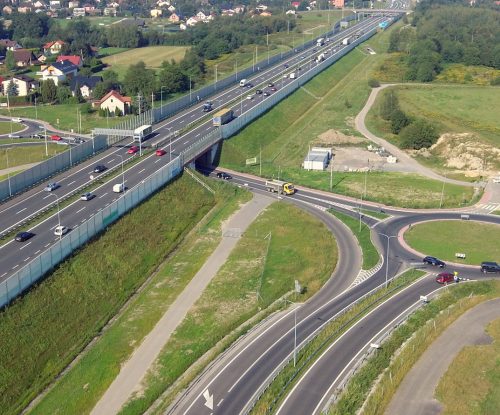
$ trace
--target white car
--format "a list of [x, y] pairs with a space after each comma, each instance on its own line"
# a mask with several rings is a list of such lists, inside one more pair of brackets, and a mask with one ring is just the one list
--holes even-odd
[[498, 177], [494, 177], [492, 180], [493, 183], [500, 183], [500, 176], [496, 176]]
[[57, 225], [54, 231], [54, 235], [59, 236], [65, 235], [69, 230], [68, 228], [62, 225]]
[[254, 98], [253, 95], [247, 95], [246, 99], [248, 100], [252, 100]]
[[18, 117], [17, 117], [13, 118], [12, 117], [12, 122], [15, 122], [20, 123], [24, 121], [20, 118]]
[[86, 193], [82, 195], [81, 195], [80, 199], [84, 201], [88, 201], [94, 198], [95, 196], [95, 195], [89, 192], [87, 193]]

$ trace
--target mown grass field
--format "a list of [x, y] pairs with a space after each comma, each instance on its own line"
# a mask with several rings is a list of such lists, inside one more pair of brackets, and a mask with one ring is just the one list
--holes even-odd
[[149, 69], [156, 69], [160, 68], [163, 61], [169, 61], [174, 60], [178, 62], [184, 58], [185, 53], [188, 48], [183, 46], [152, 46], [148, 47], [138, 48], [128, 50], [124, 52], [114, 54], [110, 56], [107, 56], [102, 59], [103, 63], [107, 64], [108, 68], [116, 72], [122, 79], [130, 65], [143, 61]]
[[492, 343], [466, 347], [457, 355], [440, 381], [436, 389], [436, 396], [444, 407], [443, 414], [463, 415], [476, 414], [495, 414], [500, 407], [500, 372], [498, 367], [500, 360], [500, 318], [491, 322], [485, 330], [492, 339]]
[[[51, 143], [48, 147], [49, 156], [47, 158], [44, 144], [25, 146], [14, 146], [9, 148], [7, 153], [6, 148], [0, 148], [0, 169], [4, 169], [8, 167], [13, 167], [36, 162], [42, 161], [57, 154], [68, 150], [68, 146], [59, 145]], [[7, 163], [7, 156], [8, 158], [8, 166]]]
[[[339, 415], [349, 413], [356, 413], [364, 402], [362, 414], [383, 415], [393, 396], [406, 375], [421, 356], [446, 328], [465, 312], [476, 305], [500, 295], [500, 282], [491, 280], [466, 284], [458, 284], [448, 288], [439, 297], [417, 311], [384, 342], [382, 349], [373, 355], [353, 377], [341, 397], [329, 411], [328, 415]], [[441, 413], [450, 415], [473, 414], [495, 414], [498, 407], [498, 393], [500, 382], [498, 375], [498, 344], [494, 344], [495, 354], [489, 362], [479, 359], [473, 368], [465, 359], [456, 359], [452, 366], [456, 369], [451, 377], [444, 376], [438, 387], [438, 399], [443, 396], [440, 391], [446, 390], [445, 402], [450, 404], [449, 411], [446, 407]], [[488, 378], [488, 393], [484, 394], [485, 378]], [[464, 383], [470, 386], [466, 391], [460, 387]], [[485, 354], [492, 356], [491, 350], [485, 350]], [[474, 349], [480, 349], [485, 346], [480, 346]], [[472, 349], [468, 346], [465, 351]], [[464, 405], [458, 410], [460, 404]], [[447, 381], [445, 387], [443, 381]]]
[[[93, 242], [84, 247], [54, 270], [49, 277], [25, 295], [14, 302], [0, 314], [0, 337], [2, 341], [2, 352], [0, 356], [0, 406], [3, 414], [17, 414], [53, 380], [100, 331], [157, 267], [179, 244], [187, 233], [197, 224], [216, 203], [214, 197], [189, 177], [181, 177], [124, 217]], [[153, 312], [142, 319], [137, 331], [143, 335], [149, 331], [159, 316]], [[136, 331], [128, 331], [129, 337], [117, 348], [109, 351], [119, 354], [131, 349]], [[64, 407], [76, 404], [66, 395], [56, 404], [63, 406], [59, 413], [68, 413]], [[77, 391], [92, 394], [97, 384], [91, 384], [88, 392], [80, 382]], [[147, 217], [147, 228], [155, 232], [130, 232], [135, 229], [143, 229]], [[173, 280], [162, 280], [160, 284], [169, 285]], [[57, 413], [52, 410], [43, 413]], [[101, 372], [97, 377], [100, 381]]]
[[0, 135], [2, 134], [6, 134], [15, 133], [24, 129], [25, 127], [19, 123], [15, 122], [5, 121], [0, 121]]
[[[405, 239], [409, 245], [423, 254], [435, 256], [445, 261], [450, 261], [474, 265], [479, 265], [483, 261], [500, 261], [500, 225], [454, 220], [450, 221], [435, 221], [413, 225], [404, 235]], [[465, 253], [467, 257], [463, 260], [455, 258], [455, 253]]]
[[[259, 175], [260, 166], [245, 166], [245, 159], [262, 156], [262, 175], [266, 177], [279, 177], [300, 184], [330, 191], [330, 172], [303, 171], [300, 166], [311, 144], [315, 142], [320, 134], [330, 129], [338, 130], [349, 135], [360, 135], [353, 127], [353, 119], [363, 106], [371, 90], [367, 83], [372, 71], [383, 59], [391, 29], [377, 35], [365, 44], [377, 51], [378, 55], [368, 55], [359, 50], [355, 50], [330, 67], [293, 94], [236, 135], [224, 142], [220, 162], [224, 167]], [[390, 205], [410, 207], [438, 207], [443, 183], [419, 176], [408, 174], [374, 172], [369, 174], [366, 199]], [[360, 198], [364, 185], [364, 173], [339, 173], [335, 172], [332, 192]], [[472, 202], [472, 189], [458, 186], [445, 186], [443, 206], [452, 207]]]

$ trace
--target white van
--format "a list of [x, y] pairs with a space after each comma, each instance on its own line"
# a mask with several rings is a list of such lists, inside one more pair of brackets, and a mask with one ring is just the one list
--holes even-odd
[[20, 123], [24, 121], [22, 119], [18, 117], [14, 117], [13, 119], [12, 117], [12, 122], [15, 122]]
[[118, 193], [120, 193], [124, 191], [125, 189], [125, 187], [123, 183], [118, 183], [113, 185], [113, 192]]
[[246, 86], [248, 82], [247, 79], [243, 79], [241, 80], [240, 81], [240, 87], [244, 87]]
[[289, 78], [292, 79], [296, 79], [296, 75], [295, 72], [293, 72], [289, 74]]

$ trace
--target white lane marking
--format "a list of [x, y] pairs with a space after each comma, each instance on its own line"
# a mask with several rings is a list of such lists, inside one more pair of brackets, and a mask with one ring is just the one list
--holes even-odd
[[196, 116], [196, 113], [195, 113], [191, 115], [191, 119], [192, 118]]
[[107, 192], [102, 195], [98, 197], [101, 198], [107, 195], [109, 193]]
[[48, 194], [47, 196], [43, 197], [43, 201], [44, 200], [50, 197], [52, 195]]
[[224, 398], [223, 398], [217, 403], [216, 407], [217, 405], [217, 407], [221, 405], [221, 404], [224, 400]]
[[76, 180], [73, 181], [67, 184], [67, 186], [69, 186], [76, 182]]
[[16, 269], [19, 265], [18, 263], [17, 265], [16, 265], [11, 269]]
[[161, 161], [161, 159], [157, 159], [154, 163], [156, 164], [157, 163]]
[[40, 250], [36, 251], [34, 254], [35, 256], [42, 251]]
[[45, 248], [49, 247], [50, 245], [50, 243], [47, 243], [45, 246]]
[[116, 159], [113, 158], [108, 160], [107, 159], [106, 163], [110, 163], [114, 161]]
[[84, 210], [86, 207], [82, 207], [82, 208], [75, 212], [76, 213], [78, 213]]
[[28, 208], [26, 207], [22, 209], [15, 213], [18, 214], [22, 212]]
[[184, 142], [184, 144], [188, 144], [189, 143], [189, 139], [188, 141]]
[[195, 135], [195, 137], [199, 137], [201, 133], [199, 133]]
[[25, 258], [23, 262], [27, 262], [30, 258], [31, 257], [27, 257], [26, 260]]
[[145, 168], [141, 170], [137, 173], [139, 174], [145, 171], [147, 169], [145, 169]]
[[32, 243], [30, 242], [32, 241], [29, 242], [25, 244], [21, 247], [19, 249], [21, 250], [25, 248]]
[[6, 272], [0, 276], [0, 278], [3, 278], [6, 274], [7, 276], [7, 272]]

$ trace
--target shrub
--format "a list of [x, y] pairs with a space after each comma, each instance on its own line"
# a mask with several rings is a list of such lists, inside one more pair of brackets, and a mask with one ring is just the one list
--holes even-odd
[[495, 86], [499, 86], [500, 84], [500, 76], [499, 76], [495, 78], [494, 78], [490, 81], [490, 85]]
[[401, 147], [408, 149], [416, 149], [427, 148], [436, 142], [439, 135], [434, 126], [427, 122], [421, 119], [419, 119], [403, 128], [400, 133], [401, 141]]
[[380, 108], [380, 116], [385, 120], [389, 121], [393, 112], [399, 108], [398, 100], [397, 96], [393, 90], [386, 92], [383, 96], [382, 102]]
[[399, 109], [395, 109], [391, 115], [391, 130], [393, 134], [399, 134], [404, 127], [408, 126], [411, 122], [411, 121], [404, 112]]
[[373, 79], [373, 78], [368, 80], [368, 84], [371, 88], [375, 88], [380, 87], [380, 83], [377, 79]]

